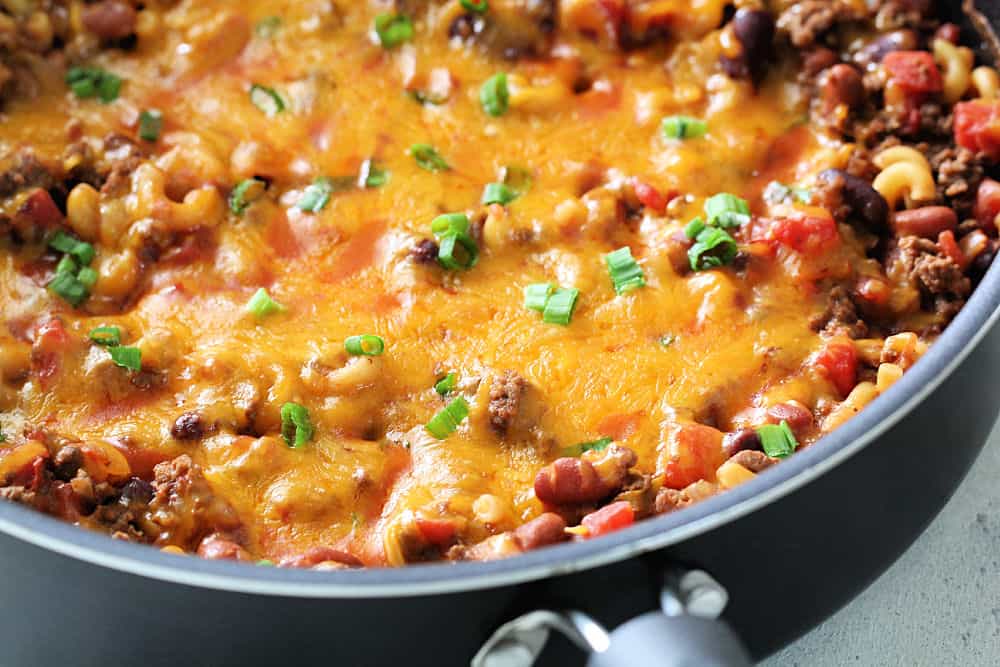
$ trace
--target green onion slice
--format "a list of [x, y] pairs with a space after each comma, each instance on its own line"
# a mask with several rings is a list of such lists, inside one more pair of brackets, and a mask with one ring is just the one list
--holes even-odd
[[141, 370], [141, 351], [138, 347], [118, 346], [114, 346], [107, 348], [113, 362], [118, 366], [133, 371], [137, 371]]
[[352, 355], [359, 356], [379, 356], [384, 352], [385, 346], [384, 340], [380, 336], [369, 334], [350, 336], [345, 341], [344, 345], [347, 352]]
[[763, 450], [768, 456], [776, 458], [784, 458], [792, 454], [798, 448], [798, 443], [792, 431], [787, 422], [783, 420], [779, 425], [768, 424], [757, 428], [756, 432], [760, 438]]
[[570, 323], [580, 293], [578, 289], [574, 288], [565, 288], [559, 287], [550, 296], [543, 311], [543, 321], [552, 324], [557, 324], [565, 326]]
[[524, 288], [524, 306], [529, 309], [539, 312], [543, 312], [548, 301], [556, 286], [551, 283], [537, 283], [529, 285]]
[[579, 443], [563, 449], [562, 452], [563, 456], [572, 457], [577, 457], [588, 451], [602, 451], [608, 447], [614, 440], [609, 437], [603, 437], [593, 441]]
[[505, 166], [501, 172], [501, 181], [519, 197], [524, 195], [531, 189], [533, 182], [531, 171], [525, 168], [516, 166]]
[[700, 218], [696, 218], [692, 220], [685, 226], [684, 231], [686, 237], [693, 240], [706, 228], [705, 222]]
[[93, 260], [96, 254], [94, 247], [90, 244], [79, 240], [73, 237], [62, 230], [58, 230], [49, 241], [49, 247], [61, 252], [69, 254], [83, 266], [89, 265]]
[[729, 264], [735, 257], [737, 253], [737, 245], [735, 241], [725, 230], [714, 227], [706, 227], [696, 236], [696, 241], [688, 251], [688, 255], [691, 267], [695, 272], [719, 267]]
[[363, 162], [360, 171], [358, 180], [361, 187], [370, 188], [378, 188], [384, 186], [389, 182], [391, 175], [389, 171], [378, 167], [372, 158]]
[[503, 183], [490, 183], [485, 186], [481, 200], [482, 204], [487, 205], [496, 203], [505, 206], [519, 197], [519, 193]]
[[413, 24], [409, 17], [397, 14], [384, 13], [376, 16], [374, 22], [374, 28], [380, 44], [383, 48], [390, 49], [410, 40], [413, 36], [414, 32]]
[[629, 291], [645, 286], [646, 283], [642, 269], [633, 257], [630, 248], [626, 246], [605, 255], [605, 260], [616, 294], [621, 295]]
[[449, 403], [430, 420], [426, 423], [426, 428], [429, 433], [439, 440], [443, 440], [456, 431], [461, 422], [469, 415], [469, 405], [463, 397], [458, 396]]
[[54, 278], [48, 283], [47, 287], [50, 291], [75, 307], [78, 306], [89, 297], [90, 292], [88, 287], [77, 279], [72, 273], [64, 272], [63, 273], [57, 272]]
[[78, 273], [79, 266], [76, 260], [71, 255], [67, 254], [61, 258], [56, 267], [56, 274], [69, 274], [74, 276]]
[[500, 72], [491, 77], [481, 86], [479, 96], [480, 102], [484, 111], [491, 116], [496, 117], [502, 116], [509, 109], [509, 93], [506, 73]]
[[229, 207], [232, 213], [240, 217], [251, 204], [262, 196], [266, 189], [267, 185], [264, 181], [254, 178], [246, 179], [238, 183], [231, 192], [229, 200]]
[[77, 280], [89, 290], [96, 284], [99, 276], [96, 270], [90, 267], [82, 267], [77, 274]]
[[287, 402], [282, 405], [280, 412], [281, 422], [281, 434], [287, 445], [293, 448], [300, 448], [312, 439], [315, 431], [310, 419], [308, 411], [304, 406], [293, 402]]
[[257, 36], [266, 39], [273, 37], [281, 27], [282, 21], [280, 17], [272, 15], [262, 19], [255, 25], [255, 32]]
[[445, 396], [454, 390], [457, 385], [457, 373], [453, 372], [450, 372], [443, 378], [437, 382], [434, 386], [435, 391], [441, 396]]
[[268, 292], [265, 288], [259, 288], [247, 303], [245, 309], [258, 319], [262, 319], [267, 316], [285, 311], [285, 307], [271, 298]]
[[90, 340], [99, 345], [111, 347], [120, 345], [121, 341], [121, 329], [116, 326], [103, 326], [92, 329], [89, 333]]
[[279, 113], [283, 112], [286, 108], [285, 102], [276, 90], [259, 84], [253, 84], [250, 89], [250, 100], [255, 106], [269, 117], [272, 117]]
[[778, 181], [772, 181], [766, 186], [763, 196], [764, 200], [770, 204], [778, 204], [786, 202], [796, 202], [808, 205], [812, 203], [812, 192], [810, 189], [784, 184]]
[[704, 136], [708, 130], [708, 125], [705, 121], [685, 115], [676, 115], [664, 118], [661, 124], [661, 130], [666, 138], [681, 140], [699, 138]]
[[720, 193], [706, 200], [704, 207], [708, 220], [708, 224], [725, 228], [738, 227], [750, 221], [750, 209], [747, 201], [728, 193]]
[[476, 13], [485, 13], [488, 9], [488, 0], [480, 0], [477, 2], [474, 0], [460, 0], [460, 5], [467, 10]]
[[467, 233], [449, 232], [441, 236], [439, 240], [439, 247], [437, 259], [439, 264], [447, 270], [467, 270], [475, 266], [478, 260], [479, 252], [477, 244]]
[[119, 95], [122, 82], [121, 78], [100, 68], [86, 67], [71, 67], [66, 74], [65, 81], [77, 98], [86, 99], [97, 97], [101, 102], [106, 104], [116, 100]]
[[312, 182], [304, 191], [296, 206], [301, 210], [308, 212], [319, 212], [327, 205], [333, 193], [337, 187], [333, 180], [327, 177], [319, 177]]
[[447, 162], [438, 152], [435, 148], [427, 144], [413, 144], [408, 151], [413, 156], [419, 167], [430, 172], [435, 172], [449, 170], [450, 166]]
[[467, 234], [470, 226], [470, 223], [467, 216], [462, 213], [450, 213], [438, 216], [431, 222], [431, 231], [436, 236], [441, 236], [448, 233]]
[[139, 118], [139, 125], [138, 134], [140, 138], [146, 141], [153, 142], [157, 141], [162, 130], [163, 118], [162, 112], [155, 109], [149, 109], [141, 112]]

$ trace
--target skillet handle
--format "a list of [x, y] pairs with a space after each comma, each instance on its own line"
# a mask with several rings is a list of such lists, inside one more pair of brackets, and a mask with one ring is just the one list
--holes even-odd
[[649, 612], [622, 624], [610, 633], [582, 611], [561, 611], [539, 610], [525, 614], [501, 626], [483, 646], [472, 661], [472, 667], [531, 667], [540, 655], [551, 632], [559, 632], [588, 654], [587, 667], [749, 667], [753, 664], [748, 652], [738, 637], [720, 617], [728, 602], [728, 592], [708, 574], [699, 570], [672, 569], [666, 573], [660, 597], [661, 611]]

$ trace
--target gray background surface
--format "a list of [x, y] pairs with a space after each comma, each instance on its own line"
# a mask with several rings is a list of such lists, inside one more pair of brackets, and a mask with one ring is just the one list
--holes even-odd
[[1000, 665], [1000, 431], [999, 427], [959, 490], [939, 516], [903, 557], [854, 601], [801, 640], [763, 663], [767, 667], [839, 667], [843, 665], [970, 666]]

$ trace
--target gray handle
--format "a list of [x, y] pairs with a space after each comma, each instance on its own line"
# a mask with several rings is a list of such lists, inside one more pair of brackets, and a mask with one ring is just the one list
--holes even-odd
[[650, 612], [623, 624], [610, 633], [609, 647], [604, 651], [592, 653], [586, 667], [750, 667], [753, 663], [741, 641], [722, 619], [705, 618], [688, 615], [670, 616], [657, 612]]
[[610, 633], [586, 614], [577, 610], [563, 611], [539, 610], [525, 614], [501, 626], [483, 646], [472, 661], [472, 667], [531, 667], [542, 651], [551, 632], [558, 632], [589, 654], [587, 667], [748, 667], [753, 664], [747, 651], [737, 636], [720, 617], [728, 602], [727, 590], [704, 571], [675, 569], [666, 573], [660, 597], [661, 611], [647, 613], [624, 623]]

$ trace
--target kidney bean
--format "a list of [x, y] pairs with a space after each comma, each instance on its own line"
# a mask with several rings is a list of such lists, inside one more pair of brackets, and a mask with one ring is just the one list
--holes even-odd
[[103, 40], [113, 40], [125, 38], [131, 35], [135, 32], [137, 17], [136, 10], [129, 4], [120, 0], [104, 0], [93, 4], [85, 5], [82, 16], [82, 22], [87, 29]]
[[773, 405], [767, 410], [767, 414], [776, 424], [786, 420], [792, 430], [796, 431], [810, 427], [813, 423], [813, 414], [801, 404], [790, 402]]
[[942, 39], [956, 45], [959, 44], [961, 37], [961, 30], [959, 26], [953, 23], [945, 23], [938, 28], [934, 35], [934, 39]]
[[734, 432], [728, 433], [724, 436], [722, 448], [724, 455], [728, 458], [733, 456], [741, 451], [756, 451], [761, 450], [762, 446], [759, 436], [755, 430], [751, 429], [742, 429]]
[[775, 20], [771, 13], [761, 10], [739, 9], [732, 20], [733, 33], [742, 46], [742, 52], [738, 58], [723, 57], [722, 66], [728, 75], [734, 78], [750, 78], [756, 85], [763, 78], [768, 61], [772, 55], [775, 30]]
[[543, 502], [554, 505], [584, 504], [596, 502], [609, 495], [609, 491], [594, 467], [590, 462], [574, 458], [561, 458], [539, 471], [534, 483], [535, 495]]
[[844, 105], [851, 109], [855, 108], [863, 102], [865, 95], [864, 85], [861, 74], [852, 66], [845, 64], [837, 64], [827, 70], [821, 80], [820, 87], [824, 108], [828, 112], [840, 105]]
[[637, 456], [631, 449], [617, 444], [612, 444], [602, 451], [592, 451], [584, 453], [581, 458], [592, 465], [604, 487], [610, 493], [619, 490], [623, 485], [628, 474], [629, 469], [637, 463]]
[[957, 227], [958, 221], [956, 213], [950, 208], [942, 206], [927, 206], [921, 208], [903, 211], [894, 214], [892, 224], [898, 235], [903, 236], [917, 236], [930, 239], [936, 239], [941, 232], [948, 230], [953, 230]]
[[905, 29], [886, 33], [873, 41], [854, 54], [854, 62], [866, 69], [881, 62], [888, 53], [896, 51], [904, 51], [916, 49], [920, 43], [916, 31]]
[[302, 553], [283, 557], [278, 564], [282, 567], [311, 568], [323, 563], [332, 562], [340, 563], [349, 567], [361, 567], [363, 563], [358, 558], [347, 552], [327, 546], [317, 546], [309, 549]]
[[889, 216], [889, 207], [886, 201], [872, 186], [869, 182], [839, 169], [829, 169], [822, 172], [819, 176], [820, 182], [835, 187], [839, 186], [844, 201], [851, 210], [852, 214], [858, 217], [874, 228], [881, 230], [886, 226]]
[[560, 516], [554, 513], [544, 513], [538, 517], [520, 526], [513, 531], [513, 536], [521, 549], [527, 551], [563, 541], [568, 538], [565, 532], [566, 523]]
[[981, 182], [977, 192], [974, 214], [981, 227], [985, 229], [997, 229], [996, 221], [999, 214], [1000, 216], [1000, 183], [995, 180], [987, 178]]
[[803, 71], [806, 75], [811, 77], [817, 75], [821, 72], [836, 65], [839, 59], [837, 53], [830, 49], [824, 47], [820, 47], [810, 51], [803, 56]]
[[218, 533], [213, 533], [204, 538], [198, 546], [197, 553], [201, 557], [209, 559], [249, 560], [250, 556], [240, 545]]

